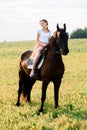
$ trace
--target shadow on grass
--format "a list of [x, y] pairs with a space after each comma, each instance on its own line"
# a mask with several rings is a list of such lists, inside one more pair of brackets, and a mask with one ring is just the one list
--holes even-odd
[[[49, 112], [52, 113], [52, 117], [54, 118], [58, 118], [59, 116], [64, 114], [65, 115], [69, 117], [73, 118], [77, 120], [87, 120], [87, 110], [80, 110], [79, 108], [75, 108], [75, 106], [71, 104], [64, 105], [63, 107], [60, 106], [56, 109], [54, 109], [54, 105], [46, 102], [44, 105], [43, 114], [42, 112], [43, 115], [49, 113]], [[30, 109], [33, 109], [32, 113], [30, 114], [32, 117], [36, 115], [37, 115], [38, 109], [39, 109], [41, 104], [39, 103], [41, 102], [37, 102], [31, 101], [33, 102], [29, 103], [28, 102]], [[24, 107], [25, 106], [25, 102], [23, 105], [23, 102], [20, 106], [20, 107]]]
[[[87, 110], [80, 110], [79, 108], [75, 108], [75, 106], [71, 104], [64, 105], [63, 107], [60, 106], [56, 109], [54, 109], [54, 105], [49, 103], [45, 103], [43, 111], [43, 114], [46, 114], [50, 112], [52, 113], [52, 117], [54, 118], [58, 118], [60, 114], [61, 115], [64, 114], [69, 117], [73, 118], [77, 120], [87, 120]], [[32, 107], [35, 106], [33, 107], [39, 106], [40, 108], [40, 103], [33, 102], [32, 104], [31, 102], [31, 107]], [[37, 113], [36, 111], [35, 114]]]
[[53, 119], [54, 118], [56, 118], [60, 115], [64, 114], [69, 117], [71, 117], [77, 120], [87, 120], [87, 111], [85, 110], [75, 109], [75, 108], [72, 104], [68, 104], [68, 105], [63, 106], [65, 107], [60, 107], [55, 111], [52, 112]]

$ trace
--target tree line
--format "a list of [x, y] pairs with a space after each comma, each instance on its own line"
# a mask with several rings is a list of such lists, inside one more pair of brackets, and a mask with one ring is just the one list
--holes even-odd
[[82, 28], [78, 28], [78, 29], [73, 31], [70, 36], [71, 39], [78, 38], [87, 38], [87, 28], [81, 29]]

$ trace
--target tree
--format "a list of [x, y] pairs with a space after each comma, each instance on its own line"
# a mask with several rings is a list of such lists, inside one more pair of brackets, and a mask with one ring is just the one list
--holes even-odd
[[87, 38], [87, 28], [81, 29], [82, 28], [78, 28], [78, 29], [72, 32], [70, 36], [70, 38], [74, 39], [75, 38]]

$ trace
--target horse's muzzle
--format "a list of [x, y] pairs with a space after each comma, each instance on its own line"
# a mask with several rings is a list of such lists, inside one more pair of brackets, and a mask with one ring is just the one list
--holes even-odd
[[68, 48], [62, 52], [63, 55], [67, 55], [69, 53], [69, 49]]

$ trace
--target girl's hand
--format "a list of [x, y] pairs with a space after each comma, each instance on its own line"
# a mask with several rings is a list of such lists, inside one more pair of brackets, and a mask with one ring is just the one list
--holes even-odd
[[56, 32], [54, 32], [53, 35], [54, 38], [56, 38]]

